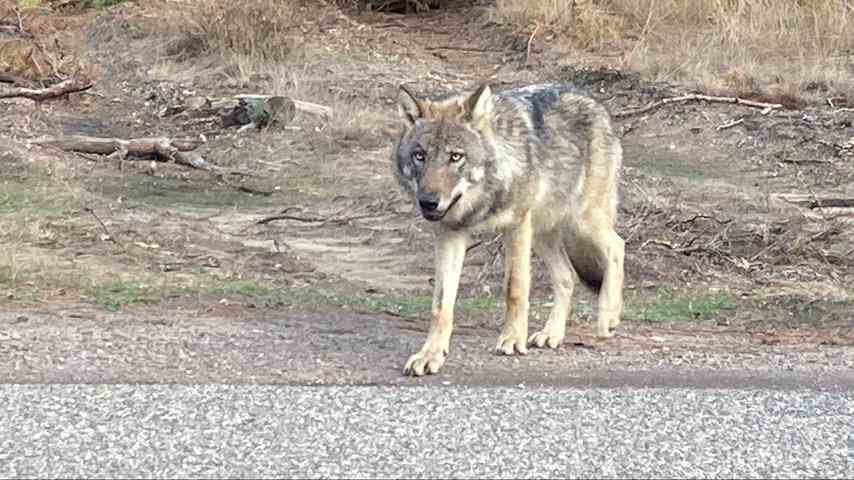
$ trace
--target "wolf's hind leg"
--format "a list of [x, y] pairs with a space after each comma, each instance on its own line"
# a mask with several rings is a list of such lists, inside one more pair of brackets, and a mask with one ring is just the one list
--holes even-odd
[[547, 321], [543, 329], [533, 334], [528, 340], [528, 344], [540, 348], [557, 348], [565, 338], [566, 326], [571, 310], [571, 303], [575, 282], [573, 269], [560, 234], [556, 233], [551, 233], [545, 238], [536, 242], [535, 251], [548, 267], [553, 289], [554, 303]]
[[505, 314], [504, 323], [495, 350], [506, 355], [527, 354], [527, 346], [529, 298], [531, 282], [531, 257], [533, 230], [531, 215], [530, 211], [525, 213], [521, 222], [517, 227], [509, 232], [505, 247]]
[[442, 232], [439, 237], [435, 261], [436, 265], [435, 284], [432, 309], [432, 317], [427, 338], [421, 350], [409, 358], [404, 367], [404, 374], [415, 376], [437, 373], [443, 365], [449, 348], [449, 344], [453, 326], [453, 312], [468, 240], [464, 235], [448, 232]]
[[588, 283], [596, 283], [600, 280], [596, 336], [602, 339], [611, 337], [615, 328], [619, 325], [623, 307], [624, 258], [625, 253], [624, 242], [609, 223], [603, 221], [584, 224], [578, 226], [570, 255], [577, 272], [583, 277], [587, 276]]

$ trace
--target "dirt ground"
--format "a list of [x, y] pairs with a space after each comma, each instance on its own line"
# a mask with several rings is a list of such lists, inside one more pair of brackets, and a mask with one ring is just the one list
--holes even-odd
[[[132, 328], [140, 339], [163, 329], [162, 323], [187, 322], [201, 329], [242, 328], [248, 322], [270, 322], [288, 338], [321, 330], [323, 342], [281, 345], [280, 354], [339, 358], [327, 367], [264, 371], [263, 382], [282, 375], [295, 381], [340, 377], [347, 355], [359, 355], [365, 372], [351, 377], [365, 383], [378, 380], [368, 370], [398, 371], [425, 331], [432, 272], [432, 232], [396, 187], [389, 166], [391, 134], [396, 125], [396, 90], [403, 82], [425, 94], [490, 82], [497, 89], [536, 82], [569, 82], [607, 104], [623, 137], [625, 153], [619, 233], [626, 239], [626, 313], [620, 336], [606, 343], [592, 341], [592, 296], [579, 291], [568, 342], [558, 353], [535, 354], [557, 372], [578, 367], [592, 354], [618, 363], [639, 354], [650, 369], [663, 360], [671, 365], [690, 352], [772, 357], [777, 350], [811, 352], [848, 369], [854, 337], [852, 282], [854, 278], [854, 209], [824, 206], [814, 199], [852, 199], [854, 189], [854, 111], [829, 105], [791, 105], [770, 111], [733, 104], [690, 102], [667, 105], [644, 114], [620, 116], [619, 112], [689, 92], [679, 85], [649, 82], [632, 73], [612, 70], [609, 51], [578, 51], [538, 41], [527, 56], [527, 39], [483, 20], [479, 6], [464, 5], [409, 16], [372, 13], [348, 15], [326, 6], [300, 27], [301, 42], [289, 62], [267, 72], [252, 73], [241, 63], [188, 55], [193, 43], [163, 25], [165, 2], [146, 2], [72, 14], [34, 13], [24, 18], [48, 48], [46, 59], [79, 57], [96, 81], [93, 89], [36, 105], [26, 98], [0, 101], [0, 308], [10, 316], [3, 326], [7, 372], [15, 369], [12, 359], [48, 351], [53, 324], [88, 328]], [[118, 138], [161, 136], [204, 142], [197, 150], [212, 164], [252, 174], [227, 180], [177, 164], [64, 152], [32, 143], [39, 138], [74, 134]], [[491, 344], [500, 321], [501, 241], [486, 235], [470, 253], [464, 271], [458, 320], [459, 345]], [[183, 109], [195, 98], [277, 93], [334, 108], [332, 119], [301, 112], [287, 124], [240, 131]], [[550, 305], [545, 270], [537, 265], [531, 327], [544, 321]], [[13, 378], [63, 380], [49, 363]], [[516, 361], [502, 359], [489, 368], [516, 379]], [[254, 347], [245, 342], [218, 344], [219, 353]], [[803, 194], [806, 203], [793, 205], [778, 194]], [[22, 40], [0, 30], [0, 47]], [[282, 212], [292, 217], [261, 224], [257, 221]], [[27, 355], [8, 346], [16, 334]], [[359, 331], [373, 339], [360, 345]], [[482, 29], [463, 28], [477, 19]], [[26, 76], [26, 61], [15, 74]], [[70, 60], [56, 70], [73, 69]]]

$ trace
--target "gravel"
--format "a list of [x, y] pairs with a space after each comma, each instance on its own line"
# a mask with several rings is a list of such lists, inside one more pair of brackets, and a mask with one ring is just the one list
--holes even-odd
[[525, 478], [534, 477], [643, 477], [844, 478], [854, 474], [854, 393], [802, 390], [581, 388], [340, 386], [333, 387], [193, 385], [70, 385], [4, 385], [0, 390], [0, 477], [174, 478], [251, 477], [455, 477]]

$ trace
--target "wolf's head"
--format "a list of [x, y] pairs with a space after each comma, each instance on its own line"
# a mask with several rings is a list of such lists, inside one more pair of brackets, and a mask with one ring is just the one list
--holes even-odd
[[399, 88], [399, 110], [403, 123], [403, 130], [393, 150], [394, 172], [401, 186], [412, 195], [426, 220], [435, 221], [446, 219], [460, 220], [473, 203], [466, 196], [474, 197], [480, 188], [492, 150], [489, 141], [491, 137], [490, 122], [494, 104], [490, 88], [484, 84], [473, 93], [452, 96], [439, 100], [418, 99], [404, 87]]

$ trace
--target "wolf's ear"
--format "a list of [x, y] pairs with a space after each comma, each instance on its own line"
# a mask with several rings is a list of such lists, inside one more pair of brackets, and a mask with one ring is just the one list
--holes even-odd
[[402, 84], [399, 89], [398, 102], [399, 113], [402, 119], [410, 126], [414, 125], [416, 120], [423, 117], [423, 114], [420, 103], [412, 93], [405, 87]]
[[494, 104], [493, 97], [490, 87], [486, 84], [482, 84], [466, 101], [466, 110], [468, 117], [472, 122], [477, 124], [484, 120], [489, 118], [492, 113]]

